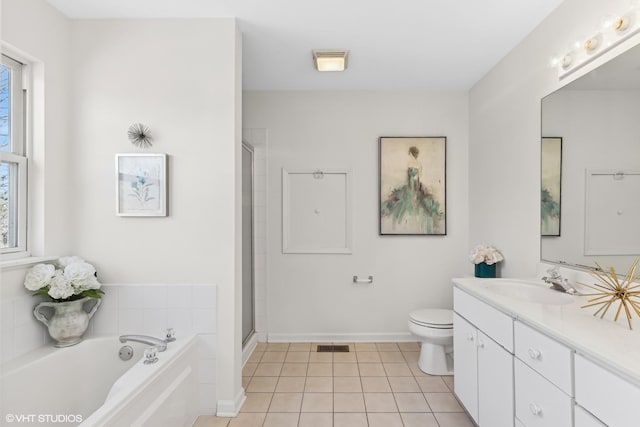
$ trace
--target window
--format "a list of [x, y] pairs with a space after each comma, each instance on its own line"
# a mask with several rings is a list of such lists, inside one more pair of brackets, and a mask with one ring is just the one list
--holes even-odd
[[25, 137], [25, 91], [23, 87], [23, 64], [2, 54], [0, 64], [0, 253], [5, 254], [26, 251], [27, 165]]

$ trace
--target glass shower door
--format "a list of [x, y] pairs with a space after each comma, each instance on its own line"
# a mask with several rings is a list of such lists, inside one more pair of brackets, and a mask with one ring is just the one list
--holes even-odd
[[243, 143], [242, 152], [242, 341], [244, 346], [254, 333], [255, 329], [255, 307], [254, 302], [255, 298], [254, 275], [254, 263], [253, 208], [253, 148], [247, 144]]

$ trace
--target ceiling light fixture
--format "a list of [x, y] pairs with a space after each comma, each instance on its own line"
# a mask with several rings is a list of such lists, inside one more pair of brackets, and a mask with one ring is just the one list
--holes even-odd
[[339, 50], [336, 49], [332, 50], [312, 50], [315, 69], [322, 72], [329, 71], [343, 71], [347, 68], [348, 50]]

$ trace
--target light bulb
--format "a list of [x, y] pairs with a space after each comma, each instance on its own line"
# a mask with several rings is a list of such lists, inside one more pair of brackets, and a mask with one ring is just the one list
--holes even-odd
[[607, 14], [601, 18], [600, 25], [601, 30], [606, 31], [612, 28], [613, 24], [616, 20], [616, 16], [612, 14]]
[[602, 34], [598, 33], [597, 33], [592, 36], [586, 39], [583, 44], [584, 49], [588, 52], [594, 52], [600, 45], [601, 44]]
[[578, 50], [582, 49], [584, 41], [586, 38], [587, 37], [581, 35], [577, 37], [571, 45], [571, 49], [574, 50]]
[[629, 27], [631, 23], [631, 16], [627, 13], [628, 14], [621, 15], [614, 20], [612, 27], [615, 32], [620, 33], [626, 31]]

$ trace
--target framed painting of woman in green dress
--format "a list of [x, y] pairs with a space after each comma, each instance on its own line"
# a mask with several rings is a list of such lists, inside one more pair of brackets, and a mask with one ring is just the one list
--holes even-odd
[[380, 235], [446, 235], [446, 137], [379, 137], [379, 151]]

